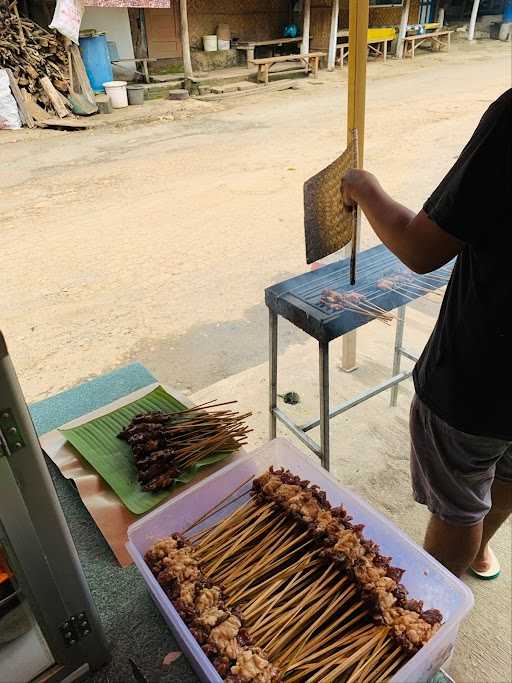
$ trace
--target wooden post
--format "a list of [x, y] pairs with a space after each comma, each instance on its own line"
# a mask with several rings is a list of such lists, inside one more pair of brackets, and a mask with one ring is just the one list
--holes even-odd
[[187, 0], [180, 0], [180, 11], [181, 33], [182, 50], [184, 69], [184, 73], [186, 80], [194, 77], [192, 66], [190, 48], [190, 44], [188, 22]]
[[409, 18], [410, 6], [410, 0], [406, 0], [403, 6], [396, 49], [396, 56], [401, 59], [403, 57], [404, 49], [404, 40], [406, 35]]
[[304, 55], [309, 53], [310, 28], [311, 8], [311, 0], [303, 0], [303, 30], [302, 35], [301, 54]]
[[[359, 166], [363, 167], [365, 119], [366, 79], [368, 40], [369, 0], [350, 0], [349, 9], [348, 99], [347, 122], [347, 139], [350, 144], [353, 129], [358, 130]], [[356, 347], [356, 332], [343, 336], [342, 369], [349, 372], [357, 368]], [[360, 226], [360, 215], [358, 209], [358, 226]]]
[[473, 5], [472, 12], [469, 25], [468, 38], [469, 42], [474, 40], [475, 27], [480, 3], [480, 0], [474, 0]]
[[335, 68], [336, 53], [338, 28], [339, 6], [339, 0], [332, 0], [331, 26], [328, 53], [328, 70], [332, 72]]

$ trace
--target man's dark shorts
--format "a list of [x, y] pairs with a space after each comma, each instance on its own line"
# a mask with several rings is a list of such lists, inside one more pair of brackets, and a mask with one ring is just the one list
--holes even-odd
[[491, 488], [494, 478], [512, 483], [512, 442], [492, 438], [470, 435], [453, 428], [434, 414], [416, 395], [411, 405], [410, 418], [411, 448], [411, 471], [414, 497], [417, 502], [426, 505], [431, 512], [448, 523], [467, 526], [480, 522], [491, 508]]

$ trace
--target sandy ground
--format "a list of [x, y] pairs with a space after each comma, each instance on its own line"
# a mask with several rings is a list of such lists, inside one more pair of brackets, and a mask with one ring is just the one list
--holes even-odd
[[[301, 89], [246, 98], [220, 106], [192, 103], [191, 118], [159, 120], [142, 124], [112, 126], [85, 132], [1, 132], [0, 141], [0, 193], [3, 243], [0, 257], [3, 287], [0, 320], [28, 398], [31, 402], [135, 358], [145, 363], [158, 377], [185, 391], [194, 391], [264, 360], [266, 352], [266, 314], [263, 302], [264, 286], [305, 269], [302, 214], [302, 181], [326, 165], [345, 145], [346, 72], [331, 74], [323, 73], [320, 81], [301, 81]], [[417, 209], [457, 156], [488, 103], [509, 85], [509, 47], [495, 40], [472, 46], [465, 43], [445, 55], [421, 54], [415, 61], [369, 64], [366, 164], [399, 199]], [[298, 339], [291, 330], [283, 343]], [[366, 233], [363, 247], [373, 239]]]
[[[151, 103], [142, 120], [121, 122], [80, 133], [41, 131], [2, 132], [0, 139], [0, 193], [2, 225], [0, 322], [29, 401], [36, 400], [132, 360], [140, 360], [162, 381], [196, 397], [238, 398], [254, 411], [254, 445], [266, 439], [267, 317], [262, 294], [265, 286], [305, 270], [302, 207], [302, 182], [330, 162], [345, 145], [346, 72], [338, 72], [301, 82], [298, 90], [253, 96], [219, 105]], [[475, 44], [460, 43], [447, 55], [422, 54], [413, 62], [369, 64], [366, 163], [397, 198], [418, 209], [457, 157], [488, 104], [510, 85], [510, 47], [493, 40]], [[406, 386], [397, 411], [386, 410], [387, 396], [378, 397], [333, 423], [333, 470], [420, 541], [425, 519], [424, 511], [411, 501], [407, 469], [407, 408], [411, 387]], [[488, 587], [471, 580], [478, 604], [464, 630], [452, 670], [458, 681], [466, 683], [503, 683], [512, 679], [510, 667], [510, 530], [507, 526], [496, 539], [496, 548], [505, 563], [502, 581]], [[280, 326], [281, 390], [296, 389], [304, 399], [294, 412], [299, 422], [317, 410], [315, 346], [289, 325]], [[333, 401], [341, 400], [382, 379], [390, 372], [392, 332], [372, 323], [359, 336], [360, 370], [348, 376], [332, 366]], [[436, 308], [425, 304], [412, 310], [407, 341], [418, 351], [432, 329]], [[375, 243], [374, 236], [365, 228], [362, 247]]]

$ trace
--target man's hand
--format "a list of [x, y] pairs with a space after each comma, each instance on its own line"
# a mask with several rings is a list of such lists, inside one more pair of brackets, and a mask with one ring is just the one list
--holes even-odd
[[382, 241], [404, 264], [417, 273], [425, 273], [437, 269], [449, 261], [460, 252], [464, 244], [443, 230], [433, 222], [423, 210], [417, 214], [394, 200], [385, 192], [374, 175], [366, 171], [358, 169], [349, 169], [342, 178], [342, 200], [345, 206], [352, 208], [356, 205], [363, 211], [375, 232]]
[[379, 184], [375, 176], [367, 171], [360, 169], [349, 169], [345, 174], [342, 179], [341, 189], [342, 193], [342, 199], [345, 206], [352, 208], [357, 204], [361, 203], [361, 200], [372, 192], [379, 188]]

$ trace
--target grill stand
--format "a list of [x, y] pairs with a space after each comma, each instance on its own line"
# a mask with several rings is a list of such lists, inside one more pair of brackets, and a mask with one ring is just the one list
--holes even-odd
[[[384, 382], [370, 388], [330, 410], [329, 389], [329, 342], [319, 341], [319, 401], [320, 417], [301, 426], [294, 423], [286, 413], [277, 406], [278, 339], [278, 315], [269, 307], [269, 420], [269, 438], [273, 440], [276, 436], [277, 419], [307, 447], [320, 458], [321, 464], [326, 470], [330, 471], [330, 419], [335, 417], [387, 390], [391, 389], [390, 405], [395, 408], [398, 397], [398, 385], [412, 376], [412, 370], [401, 371], [401, 361], [403, 357], [415, 363], [418, 358], [403, 348], [406, 304], [397, 308], [397, 316], [392, 377]], [[316, 443], [306, 432], [320, 425], [320, 444]]]

